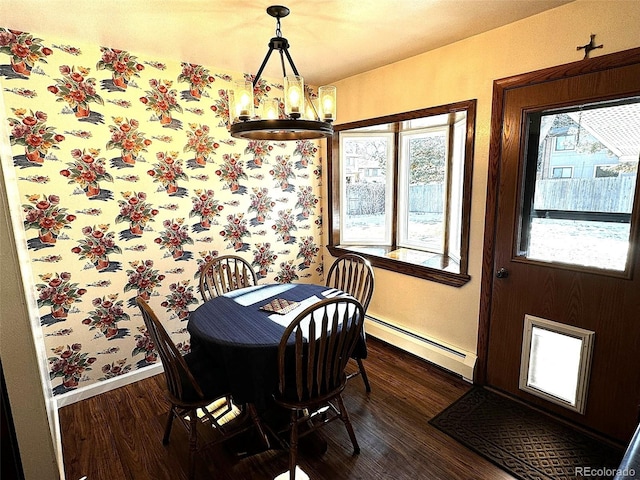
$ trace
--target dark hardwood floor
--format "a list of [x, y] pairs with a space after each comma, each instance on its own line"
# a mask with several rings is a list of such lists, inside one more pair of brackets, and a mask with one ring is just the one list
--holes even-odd
[[[300, 467], [313, 480], [359, 479], [430, 480], [476, 479], [497, 480], [514, 478], [430, 425], [427, 421], [469, 390], [469, 384], [453, 375], [375, 339], [369, 338], [369, 357], [365, 363], [373, 391], [368, 395], [359, 376], [350, 380], [343, 395], [362, 451], [354, 457], [350, 441], [341, 421], [333, 422], [318, 432], [329, 444], [325, 454], [314, 453], [313, 443], [301, 444]], [[77, 480], [85, 476], [90, 480], [180, 480], [187, 479], [187, 438], [185, 430], [176, 421], [169, 446], [164, 446], [161, 441], [168, 405], [164, 399], [164, 376], [159, 375], [62, 408], [59, 412], [61, 425], [66, 476], [67, 480]], [[221, 480], [256, 479], [272, 480], [287, 469], [287, 452], [279, 449], [263, 451], [241, 458], [234, 454], [241, 446], [257, 444], [252, 437], [239, 438], [205, 451], [198, 459], [196, 478]]]

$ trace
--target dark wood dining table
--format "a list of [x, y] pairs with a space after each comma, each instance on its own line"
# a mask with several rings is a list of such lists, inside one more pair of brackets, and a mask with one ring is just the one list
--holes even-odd
[[[287, 324], [307, 307], [325, 298], [346, 294], [340, 290], [320, 285], [300, 284], [265, 284], [236, 290], [214, 298], [202, 304], [190, 314], [187, 328], [191, 336], [192, 355], [198, 355], [201, 364], [217, 370], [228, 387], [235, 404], [253, 403], [260, 413], [272, 407], [272, 395], [277, 388], [277, 349]], [[260, 308], [275, 299], [283, 299], [299, 303], [291, 312], [282, 315], [266, 311]], [[366, 355], [366, 344], [363, 338], [357, 347], [359, 355]]]

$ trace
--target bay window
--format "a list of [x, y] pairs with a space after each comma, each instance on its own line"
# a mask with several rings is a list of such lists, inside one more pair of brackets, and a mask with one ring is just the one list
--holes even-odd
[[467, 269], [469, 218], [473, 146], [476, 101], [459, 103], [336, 126], [329, 156], [330, 196], [333, 202], [329, 214], [331, 231], [329, 249], [336, 256], [349, 251], [365, 255], [375, 266], [460, 287], [469, 280]]

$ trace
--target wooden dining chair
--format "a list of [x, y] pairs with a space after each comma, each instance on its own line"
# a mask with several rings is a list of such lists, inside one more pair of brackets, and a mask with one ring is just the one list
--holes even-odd
[[[344, 424], [354, 447], [354, 454], [359, 454], [360, 448], [341, 395], [347, 380], [345, 368], [355, 347], [361, 336], [364, 319], [364, 309], [356, 299], [344, 297], [335, 297], [322, 300], [301, 312], [289, 325], [284, 332], [278, 347], [278, 389], [274, 397], [276, 404], [290, 410], [289, 433], [288, 443], [290, 480], [295, 480], [297, 457], [298, 439], [336, 419], [340, 419]], [[305, 431], [300, 434], [299, 429], [300, 424], [305, 424]]]
[[[346, 292], [360, 301], [366, 314], [368, 306], [372, 297], [375, 285], [375, 281], [373, 269], [369, 261], [360, 255], [350, 253], [338, 257], [331, 266], [328, 272], [326, 282], [326, 286], [336, 288]], [[358, 365], [358, 370], [347, 377], [350, 378], [359, 374], [361, 375], [367, 392], [371, 392], [371, 388], [363, 362], [366, 357], [366, 348], [363, 353], [356, 351], [353, 357], [356, 361]]]
[[225, 255], [210, 260], [203, 268], [200, 275], [200, 281], [199, 286], [203, 301], [206, 301], [234, 290], [256, 285], [258, 281], [257, 275], [248, 261], [239, 256], [231, 255]]
[[208, 443], [210, 445], [234, 436], [255, 426], [265, 446], [269, 449], [269, 443], [254, 405], [244, 406], [251, 418], [251, 422], [242, 424], [238, 422], [232, 429], [222, 423], [222, 419], [234, 411], [230, 396], [218, 373], [208, 365], [200, 365], [192, 353], [182, 356], [157, 316], [144, 299], [137, 297], [136, 302], [142, 314], [146, 328], [162, 362], [167, 386], [166, 396], [171, 405], [167, 419], [162, 443], [168, 445], [174, 419], [178, 418], [189, 433], [189, 479], [193, 479], [195, 474], [195, 455], [199, 448], [197, 435], [197, 423], [204, 423], [214, 427], [219, 434], [217, 439]]

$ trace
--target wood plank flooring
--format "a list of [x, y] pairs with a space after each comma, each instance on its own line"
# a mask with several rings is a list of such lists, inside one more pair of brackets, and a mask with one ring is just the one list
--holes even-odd
[[[453, 375], [369, 336], [369, 357], [365, 363], [373, 391], [368, 395], [359, 376], [350, 380], [343, 395], [361, 448], [361, 454], [353, 456], [350, 442], [342, 422], [333, 422], [319, 431], [328, 444], [327, 452], [320, 454], [310, 444], [300, 452], [300, 467], [312, 480], [371, 479], [415, 480], [510, 480], [514, 478], [428, 424], [428, 420], [469, 390], [469, 384]], [[90, 480], [187, 480], [188, 454], [186, 433], [179, 423], [175, 422], [170, 444], [164, 447], [161, 440], [168, 407], [163, 395], [165, 387], [162, 374], [65, 407], [59, 410], [67, 480], [77, 480], [85, 476]], [[243, 439], [239, 438], [202, 453], [197, 462], [196, 479], [234, 480], [243, 479], [272, 480], [287, 469], [287, 451], [274, 449], [239, 458], [234, 453]], [[250, 437], [244, 439], [247, 445], [255, 444]]]

